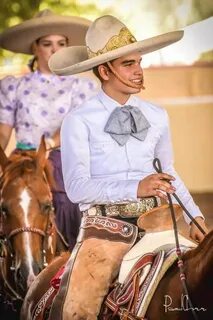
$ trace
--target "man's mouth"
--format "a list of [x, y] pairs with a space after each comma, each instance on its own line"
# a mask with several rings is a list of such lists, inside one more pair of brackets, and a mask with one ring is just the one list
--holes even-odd
[[131, 82], [139, 86], [143, 85], [143, 80], [141, 79], [133, 79], [135, 80], [131, 80]]

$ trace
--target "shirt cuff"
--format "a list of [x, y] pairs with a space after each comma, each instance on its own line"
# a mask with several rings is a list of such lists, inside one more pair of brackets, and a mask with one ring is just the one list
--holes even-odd
[[[199, 217], [198, 216], [203, 218], [204, 219], [205, 219], [198, 206], [194, 205], [196, 206], [192, 205], [194, 206], [188, 206], [187, 209], [193, 218]], [[188, 215], [184, 212], [184, 218], [187, 224], [190, 224], [192, 221]]]

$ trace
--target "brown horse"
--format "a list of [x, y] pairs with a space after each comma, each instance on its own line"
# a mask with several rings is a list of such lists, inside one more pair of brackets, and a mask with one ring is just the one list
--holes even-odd
[[[146, 319], [151, 320], [193, 320], [197, 319], [202, 320], [212, 320], [213, 308], [213, 231], [212, 230], [197, 247], [188, 251], [183, 254], [183, 259], [187, 285], [189, 296], [192, 302], [193, 308], [195, 312], [195, 317], [192, 313], [192, 307], [190, 307], [186, 296], [185, 296], [180, 278], [179, 269], [176, 262], [173, 264], [161, 280], [153, 296], [146, 313]], [[35, 306], [49, 287], [50, 281], [56, 272], [67, 260], [69, 256], [65, 256], [54, 261], [44, 270], [40, 273], [32, 285], [26, 296], [22, 307], [21, 318], [23, 320], [29, 320], [34, 318], [32, 316]], [[119, 319], [118, 316], [109, 313], [106, 315], [99, 315], [99, 319], [105, 320], [108, 319]], [[121, 319], [142, 320], [142, 318], [131, 316], [133, 317], [121, 317]], [[48, 317], [38, 318], [41, 319], [48, 319]]]
[[[146, 314], [148, 319], [183, 320], [207, 320], [212, 319], [213, 311], [213, 233], [213, 229], [196, 248], [185, 253], [183, 257], [188, 293], [192, 303], [192, 307], [190, 307], [186, 296], [184, 292], [180, 278], [179, 269], [175, 263], [167, 272], [165, 276], [161, 281], [153, 297]], [[197, 318], [193, 317], [192, 310], [195, 311]]]
[[0, 296], [4, 298], [4, 302], [8, 303], [16, 301], [22, 301], [29, 287], [36, 276], [61, 250], [66, 250], [58, 235], [54, 221], [54, 213], [50, 188], [54, 183], [51, 167], [46, 158], [46, 150], [43, 138], [38, 151], [15, 151], [8, 159], [1, 147], [0, 149], [0, 165], [2, 169], [2, 174], [0, 182], [1, 195], [0, 210], [0, 292]]

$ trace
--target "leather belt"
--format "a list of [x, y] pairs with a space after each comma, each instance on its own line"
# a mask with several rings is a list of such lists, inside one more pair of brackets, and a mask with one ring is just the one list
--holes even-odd
[[151, 210], [159, 205], [160, 205], [160, 199], [155, 197], [146, 197], [148, 198], [143, 198], [136, 202], [120, 203], [110, 204], [100, 205], [96, 205], [93, 207], [83, 212], [84, 215], [92, 215], [112, 217], [130, 218], [136, 218], [140, 216], [142, 214], [146, 212]]

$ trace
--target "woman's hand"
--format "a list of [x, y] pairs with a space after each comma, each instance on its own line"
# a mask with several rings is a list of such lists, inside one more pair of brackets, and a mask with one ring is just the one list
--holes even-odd
[[157, 196], [163, 199], [167, 200], [166, 192], [171, 194], [175, 192], [177, 190], [171, 185], [170, 181], [174, 181], [175, 179], [174, 177], [165, 173], [159, 173], [157, 174], [153, 174], [148, 176], [139, 182], [137, 194], [137, 197], [140, 198], [153, 196]]

